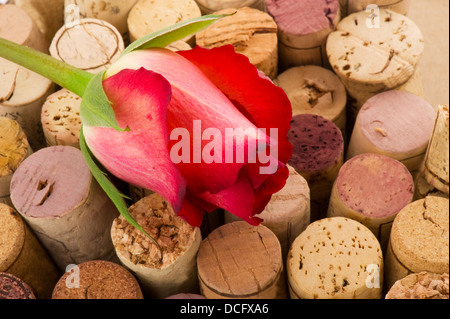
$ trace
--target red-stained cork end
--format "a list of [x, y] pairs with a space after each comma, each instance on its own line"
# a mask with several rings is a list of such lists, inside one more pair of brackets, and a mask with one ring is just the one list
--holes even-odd
[[31, 288], [24, 282], [20, 279], [8, 273], [0, 272], [0, 299], [36, 299], [34, 294]]
[[414, 192], [414, 184], [412, 176], [406, 167], [398, 161], [389, 157], [377, 154], [368, 153], [357, 156], [349, 160], [341, 168], [336, 183], [338, 195], [343, 202], [353, 210], [369, 217], [386, 217], [394, 215], [411, 202]]
[[338, 162], [343, 151], [344, 142], [342, 134], [338, 127], [332, 122], [318, 115], [306, 114], [301, 114], [293, 117], [288, 135], [289, 140], [293, 146], [293, 154], [289, 163], [293, 167], [299, 172], [318, 172], [323, 171], [332, 166]]

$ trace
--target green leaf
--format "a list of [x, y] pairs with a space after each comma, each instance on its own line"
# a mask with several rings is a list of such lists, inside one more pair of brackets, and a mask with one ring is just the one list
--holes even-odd
[[82, 102], [80, 108], [80, 116], [83, 124], [96, 127], [110, 127], [115, 129], [118, 131], [128, 131], [128, 128], [124, 129], [120, 128], [111, 105], [111, 103], [108, 99], [104, 91], [102, 83], [105, 71], [103, 71], [95, 75], [89, 83], [82, 98]]
[[124, 51], [122, 56], [135, 50], [147, 49], [153, 47], [165, 47], [174, 42], [185, 38], [188, 36], [200, 31], [222, 18], [230, 15], [206, 15], [201, 17], [179, 22], [176, 24], [147, 35], [130, 44]]
[[126, 203], [124, 199], [126, 197], [118, 191], [112, 182], [108, 179], [107, 174], [101, 170], [94, 159], [95, 158], [89, 148], [84, 137], [83, 128], [81, 128], [80, 135], [80, 148], [86, 162], [89, 167], [92, 174], [98, 183], [109, 197], [112, 201], [118, 210], [121, 215], [133, 226], [140, 231], [154, 242], [156, 246], [160, 249], [161, 257], [161, 261], [163, 258], [163, 251], [161, 247], [158, 242], [143, 229], [130, 214]]

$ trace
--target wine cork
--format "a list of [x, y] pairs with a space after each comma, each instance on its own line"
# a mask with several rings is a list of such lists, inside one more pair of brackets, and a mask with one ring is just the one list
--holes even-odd
[[41, 120], [47, 146], [65, 145], [80, 148], [79, 143], [79, 139], [81, 127], [80, 111], [81, 101], [82, 101], [80, 97], [68, 90], [63, 88], [47, 97], [41, 111]]
[[435, 196], [439, 196], [444, 197], [448, 199], [450, 194], [446, 194], [437, 189], [431, 185], [429, 184], [424, 175], [423, 172], [420, 172], [416, 174], [415, 179], [414, 194], [413, 201], [417, 200], [422, 199], [430, 195]]
[[345, 88], [339, 78], [331, 71], [322, 67], [312, 65], [295, 67], [291, 68], [278, 75], [274, 83], [285, 91], [291, 103], [293, 116], [300, 114], [314, 114], [319, 115], [334, 123], [340, 129], [343, 134], [346, 132], [346, 115], [347, 93]]
[[78, 265], [73, 265], [59, 280], [55, 286], [52, 295], [52, 299], [143, 299], [143, 295], [139, 284], [135, 277], [125, 268], [115, 263], [101, 260], [95, 260], [82, 263]]
[[382, 295], [383, 269], [383, 261], [382, 252], [377, 240], [371, 231], [356, 221], [342, 217], [336, 217], [322, 219], [311, 224], [292, 244], [287, 261], [287, 269], [290, 297], [294, 299], [380, 299]]
[[347, 160], [362, 153], [375, 153], [388, 156], [401, 162], [413, 173], [419, 171], [424, 160], [427, 148], [433, 129], [434, 122], [436, 115], [434, 108], [426, 101], [422, 98], [410, 93], [394, 90], [392, 90], [375, 95], [367, 101], [358, 113], [349, 144], [347, 155]]
[[338, 0], [267, 0], [267, 11], [274, 19], [278, 27], [279, 51], [280, 70], [285, 70], [294, 66], [307, 65], [329, 66], [326, 50], [326, 41], [328, 36], [335, 28], [340, 19], [339, 5]]
[[119, 58], [124, 49], [124, 42], [122, 36], [114, 26], [107, 22], [99, 19], [86, 18], [78, 20], [77, 23], [69, 24], [65, 25], [57, 31], [52, 41], [49, 49], [51, 56], [73, 66], [88, 72], [95, 73], [105, 70], [114, 62]]
[[414, 78], [420, 75], [416, 71], [424, 46], [424, 41], [421, 31], [413, 21], [402, 15], [386, 9], [380, 9], [379, 13], [373, 14], [364, 12], [358, 12], [350, 15], [341, 21], [337, 26], [337, 30], [329, 35], [327, 42], [327, 52], [331, 66], [342, 81], [352, 99], [351, 105], [349, 105], [350, 117], [354, 120], [362, 105], [371, 97], [382, 92], [395, 89], [404, 90], [414, 94], [419, 95], [423, 93], [423, 87], [421, 81]]
[[270, 78], [274, 79], [278, 72], [278, 51], [277, 26], [272, 17], [268, 14], [259, 10], [247, 7], [236, 9], [226, 9], [215, 12], [215, 14], [234, 14], [221, 19], [204, 30], [197, 33], [195, 37], [197, 45], [207, 48], [212, 48], [227, 45], [233, 45], [236, 52], [247, 56], [252, 64]]
[[10, 197], [10, 184], [13, 174], [26, 157], [30, 155], [32, 152], [25, 134], [19, 124], [15, 121], [5, 117], [0, 117], [0, 203], [6, 204], [11, 206], [12, 204]]
[[180, 293], [180, 294], [173, 295], [166, 298], [164, 299], [170, 299], [174, 300], [181, 299], [189, 299], [193, 300], [198, 299], [207, 299], [203, 296], [198, 294]]
[[69, 146], [54, 146], [42, 149], [29, 156], [14, 173], [11, 183], [11, 200], [18, 211], [27, 222], [47, 249], [59, 267], [63, 270], [69, 264], [76, 264], [95, 259], [109, 260], [115, 256], [114, 250], [109, 231], [114, 218], [118, 215], [117, 209], [92, 176], [80, 150]]
[[198, 5], [201, 10], [202, 14], [211, 14], [215, 12], [220, 10], [233, 8], [238, 9], [244, 7], [249, 7], [257, 9], [261, 11], [266, 11], [266, 4], [265, 0], [196, 0]]
[[217, 228], [202, 241], [197, 257], [199, 282], [202, 295], [209, 299], [285, 299], [287, 295], [280, 244], [275, 234], [264, 225], [252, 226], [243, 221], [236, 221]]
[[18, 6], [24, 10], [33, 20], [36, 24], [40, 31], [44, 35], [46, 42], [46, 48], [47, 50], [56, 32], [61, 28], [64, 23], [64, 0], [14, 0], [14, 4]]
[[[50, 298], [54, 286], [58, 280], [59, 274], [57, 267], [51, 259], [46, 251], [17, 212], [11, 207], [4, 204], [0, 204], [0, 272], [6, 272], [15, 276], [26, 282], [31, 288], [37, 298]], [[1, 297], [2, 286], [0, 283], [0, 299]]]
[[[308, 183], [300, 174], [296, 172], [294, 168], [288, 165], [289, 172], [289, 176], [284, 187], [278, 192], [274, 194], [262, 213], [256, 216], [263, 220], [262, 224], [271, 230], [277, 237], [281, 245], [283, 261], [286, 260], [287, 253], [292, 243], [298, 235], [306, 229], [310, 222], [310, 193]], [[226, 211], [225, 218], [225, 222], [228, 223], [235, 221], [241, 220], [236, 216]]]
[[92, 0], [64, 0], [65, 14], [71, 14], [72, 10], [79, 13], [80, 18], [90, 18], [102, 20], [107, 22], [114, 26], [121, 34], [125, 40], [128, 36], [128, 26], [127, 21], [128, 15], [133, 6], [136, 4], [137, 0], [129, 0], [125, 1], [121, 0], [106, 0], [102, 1]]
[[15, 299], [19, 300], [26, 299], [36, 299], [31, 287], [19, 278], [13, 275], [4, 272], [0, 272], [0, 299]]
[[[194, 0], [138, 0], [129, 13], [127, 22], [131, 41], [132, 42], [146, 35], [177, 23], [183, 21], [200, 17], [201, 13], [200, 9]], [[183, 40], [191, 45], [194, 45], [194, 36], [189, 36]]]
[[375, 9], [376, 7], [384, 9], [388, 9], [394, 11], [403, 15], [407, 15], [410, 9], [411, 1], [409, 0], [348, 0], [347, 7], [347, 15], [355, 12]]
[[425, 158], [424, 163], [423, 173], [428, 183], [440, 191], [448, 195], [449, 193], [449, 111], [448, 106], [439, 106], [438, 111], [433, 130]]
[[293, 154], [289, 163], [295, 170], [307, 180], [310, 189], [311, 207], [311, 222], [325, 217], [327, 211], [329, 198], [333, 184], [344, 161], [344, 143], [342, 134], [338, 127], [332, 122], [320, 116], [311, 114], [299, 114], [292, 118], [290, 131], [288, 133], [289, 140], [293, 146]]
[[414, 192], [414, 183], [412, 175], [402, 163], [389, 157], [371, 153], [359, 155], [344, 163], [333, 186], [328, 211], [328, 217], [340, 216], [356, 220], [372, 231], [380, 243], [382, 250], [386, 251], [392, 225], [395, 217], [402, 209], [412, 201]]
[[428, 196], [424, 199], [418, 200], [408, 205], [399, 213], [395, 219], [392, 227], [388, 249], [386, 256], [385, 263], [386, 289], [389, 290], [397, 280], [401, 279], [412, 273], [419, 273], [423, 271], [433, 272], [438, 274], [449, 273], [449, 216], [448, 212], [449, 200], [445, 198], [434, 196]]
[[175, 52], [177, 51], [181, 51], [188, 50], [192, 49], [190, 45], [186, 42], [181, 40], [179, 40], [172, 43], [165, 48], [167, 48]]
[[201, 240], [200, 229], [192, 227], [180, 217], [177, 216], [167, 201], [159, 195], [155, 193], [140, 200], [128, 209], [130, 213], [149, 235], [157, 241], [163, 250], [163, 259], [161, 260], [161, 251], [148, 237], [131, 225], [121, 216], [115, 220], [111, 228], [111, 235], [117, 255], [122, 263], [137, 276], [145, 293], [154, 298], [165, 298], [176, 293], [195, 293], [198, 289], [196, 257]]
[[386, 295], [386, 299], [449, 299], [449, 274], [436, 274], [428, 272], [421, 272], [408, 275], [404, 278], [397, 281], [388, 292]]

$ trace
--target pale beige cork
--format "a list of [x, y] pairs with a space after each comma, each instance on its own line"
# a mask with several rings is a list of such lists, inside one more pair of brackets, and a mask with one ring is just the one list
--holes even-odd
[[396, 281], [412, 273], [417, 273], [425, 271], [441, 274], [449, 272], [449, 217], [448, 210], [450, 201], [446, 198], [435, 196], [428, 196], [424, 199], [418, 200], [406, 206], [397, 216], [393, 223], [388, 250], [386, 256], [386, 266], [385, 270], [386, 282], [386, 287], [388, 291]]
[[65, 145], [80, 148], [79, 143], [79, 139], [81, 127], [80, 108], [82, 99], [80, 97], [68, 90], [63, 88], [47, 97], [45, 102], [42, 107], [41, 116], [41, 121], [47, 145], [48, 146]]
[[444, 106], [440, 105], [438, 109], [436, 120], [425, 158], [423, 170], [423, 174], [428, 183], [440, 191], [448, 195], [449, 193], [449, 111], [448, 106]]
[[19, 124], [15, 121], [5, 117], [0, 117], [0, 203], [12, 205], [10, 198], [10, 183], [13, 174], [26, 157], [30, 155], [32, 152], [25, 134]]
[[427, 272], [422, 272], [411, 274], [402, 279], [398, 280], [391, 288], [386, 295], [385, 299], [449, 299], [449, 274], [438, 274]]
[[[200, 9], [194, 0], [139, 0], [130, 11], [128, 17], [128, 26], [131, 42], [135, 41], [140, 38], [146, 35], [182, 21], [200, 17], [201, 13]], [[191, 45], [194, 45], [194, 35], [183, 39]]]
[[331, 71], [325, 68], [318, 66], [311, 65], [307, 66], [300, 66], [291, 68], [281, 73], [274, 81], [275, 84], [283, 89], [287, 95], [291, 103], [293, 116], [300, 114], [314, 114], [319, 115], [331, 121], [340, 129], [343, 134], [346, 132], [346, 115], [347, 93], [345, 88], [340, 79]]
[[287, 295], [284, 270], [279, 240], [273, 232], [263, 225], [255, 227], [243, 221], [236, 221], [219, 227], [209, 234], [207, 238], [202, 241], [197, 257], [198, 269], [198, 276], [201, 292], [207, 299], [285, 299]]
[[383, 276], [383, 260], [382, 251], [376, 238], [368, 228], [356, 221], [342, 217], [334, 217], [320, 220], [313, 223], [294, 241], [288, 254], [287, 267], [290, 297], [294, 299], [378, 299], [382, 298]]
[[73, 265], [59, 280], [55, 286], [52, 295], [52, 299], [143, 299], [143, 294], [138, 282], [132, 273], [120, 265], [112, 262], [100, 260], [95, 260], [82, 263], [78, 265]]
[[212, 48], [227, 45], [233, 45], [236, 52], [247, 56], [252, 64], [270, 78], [274, 79], [278, 72], [278, 49], [277, 26], [272, 17], [268, 14], [259, 10], [247, 7], [236, 9], [226, 9], [215, 12], [215, 14], [234, 14], [221, 19], [204, 30], [197, 33], [195, 37], [197, 45], [207, 48]]
[[[287, 253], [292, 243], [298, 235], [306, 229], [310, 222], [310, 192], [308, 183], [305, 178], [301, 175], [292, 167], [288, 165], [289, 172], [289, 176], [284, 187], [278, 192], [272, 195], [271, 199], [263, 211], [256, 216], [263, 219], [262, 224], [274, 232], [280, 242], [282, 250], [283, 261], [286, 260]], [[225, 212], [225, 222], [228, 223], [242, 219], [228, 212]]]
[[59, 277], [58, 269], [46, 251], [14, 208], [4, 204], [0, 204], [0, 272], [6, 272], [18, 277], [30, 285], [37, 298], [49, 298], [56, 283]]
[[114, 62], [119, 58], [125, 47], [123, 37], [115, 27], [106, 21], [91, 18], [79, 19], [74, 23], [65, 25], [57, 31], [53, 39], [49, 49], [51, 56], [62, 61], [85, 71], [96, 73], [105, 70]]
[[157, 241], [163, 252], [163, 257], [161, 261], [161, 251], [150, 238], [130, 224], [121, 216], [114, 220], [111, 230], [111, 236], [117, 255], [124, 266], [135, 274], [141, 284], [144, 293], [153, 298], [165, 298], [176, 293], [194, 293], [198, 291], [196, 257], [201, 240], [200, 228], [191, 226], [175, 213], [168, 202], [162, 197], [156, 193], [143, 198], [129, 208], [130, 213], [149, 235]]
[[201, 10], [202, 14], [211, 14], [217, 11], [225, 9], [234, 8], [239, 9], [237, 8], [248, 7], [258, 9], [262, 11], [266, 11], [266, 0], [196, 0], [198, 5]]
[[429, 195], [438, 196], [444, 197], [448, 199], [450, 194], [446, 194], [440, 191], [433, 186], [429, 184], [424, 175], [423, 172], [418, 172], [415, 177], [414, 196], [413, 200], [415, 201], [416, 200], [423, 199]]
[[411, 0], [347, 0], [347, 14], [351, 14], [355, 12], [369, 10], [375, 5], [379, 8], [388, 9], [396, 12], [403, 15], [407, 15], [409, 11], [411, 3]]
[[[414, 78], [418, 76], [417, 67], [423, 52], [424, 46], [423, 36], [420, 29], [411, 19], [390, 10], [380, 9], [379, 13], [375, 15], [364, 11], [351, 14], [340, 22], [337, 26], [337, 30], [329, 35], [327, 42], [327, 52], [332, 68], [341, 79], [352, 99], [349, 109], [351, 118], [355, 119], [357, 114], [364, 103], [371, 97], [384, 91], [396, 89], [404, 90], [417, 95], [423, 94], [423, 87], [421, 81]], [[412, 81], [411, 85], [406, 83]]]

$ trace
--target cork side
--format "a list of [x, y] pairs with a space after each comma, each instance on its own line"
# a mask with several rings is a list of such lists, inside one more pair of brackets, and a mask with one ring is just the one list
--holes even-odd
[[0, 203], [0, 272], [4, 272], [8, 270], [11, 265], [16, 261], [21, 252], [25, 242], [25, 226], [19, 214], [10, 206]]
[[381, 248], [377, 240], [370, 230], [358, 222], [342, 217], [334, 217], [320, 220], [310, 224], [306, 230], [298, 236], [292, 245], [288, 255], [287, 264], [288, 279], [292, 297], [307, 299], [337, 299], [380, 298], [383, 276], [383, 260]]
[[381, 218], [391, 216], [396, 214], [412, 201], [414, 194], [414, 183], [412, 175], [402, 163], [386, 156], [372, 153], [366, 153], [354, 157], [346, 162], [341, 168], [336, 180], [337, 194], [347, 207], [365, 216], [373, 218]]
[[338, 127], [332, 122], [318, 115], [306, 114], [300, 114], [293, 117], [288, 135], [289, 140], [293, 146], [293, 154], [289, 162], [290, 165], [296, 169], [299, 173], [306, 172], [320, 172], [325, 170], [334, 165], [339, 163], [343, 152], [344, 143], [342, 134]]
[[186, 293], [182, 293], [174, 295], [173, 295], [166, 298], [164, 299], [194, 299], [192, 300], [199, 299], [205, 299], [207, 298], [202, 295], [198, 294]]
[[26, 157], [29, 151], [29, 144], [26, 136], [20, 125], [14, 120], [4, 117], [0, 117], [0, 177], [6, 176], [14, 173], [16, 170]]
[[82, 263], [72, 268], [61, 277], [53, 290], [52, 299], [143, 299], [143, 295], [138, 282], [132, 274], [122, 266], [112, 262], [99, 260]]
[[415, 201], [402, 209], [395, 219], [392, 227], [390, 240], [393, 254], [400, 263], [408, 270], [413, 273], [427, 271], [437, 273], [449, 273], [449, 216], [448, 212], [449, 200], [446, 198], [435, 196], [428, 196], [424, 199]]
[[185, 253], [195, 240], [196, 234], [196, 229], [191, 226], [180, 217], [177, 216], [168, 202], [158, 194], [155, 193], [141, 199], [128, 209], [130, 213], [144, 230], [158, 242], [163, 251], [163, 260], [161, 260], [161, 256], [159, 248], [145, 235], [127, 222], [124, 217], [120, 216], [114, 220], [111, 230], [111, 235], [116, 251], [127, 260], [133, 264], [140, 267], [154, 269], [163, 269], [172, 264], [181, 256]]
[[426, 272], [422, 272], [411, 274], [402, 279], [398, 280], [391, 288], [386, 295], [386, 299], [449, 299], [449, 274], [438, 274]]
[[36, 298], [30, 286], [23, 281], [19, 278], [11, 274], [3, 272], [0, 272], [0, 299], [14, 299], [18, 300], [21, 299], [36, 299]]

